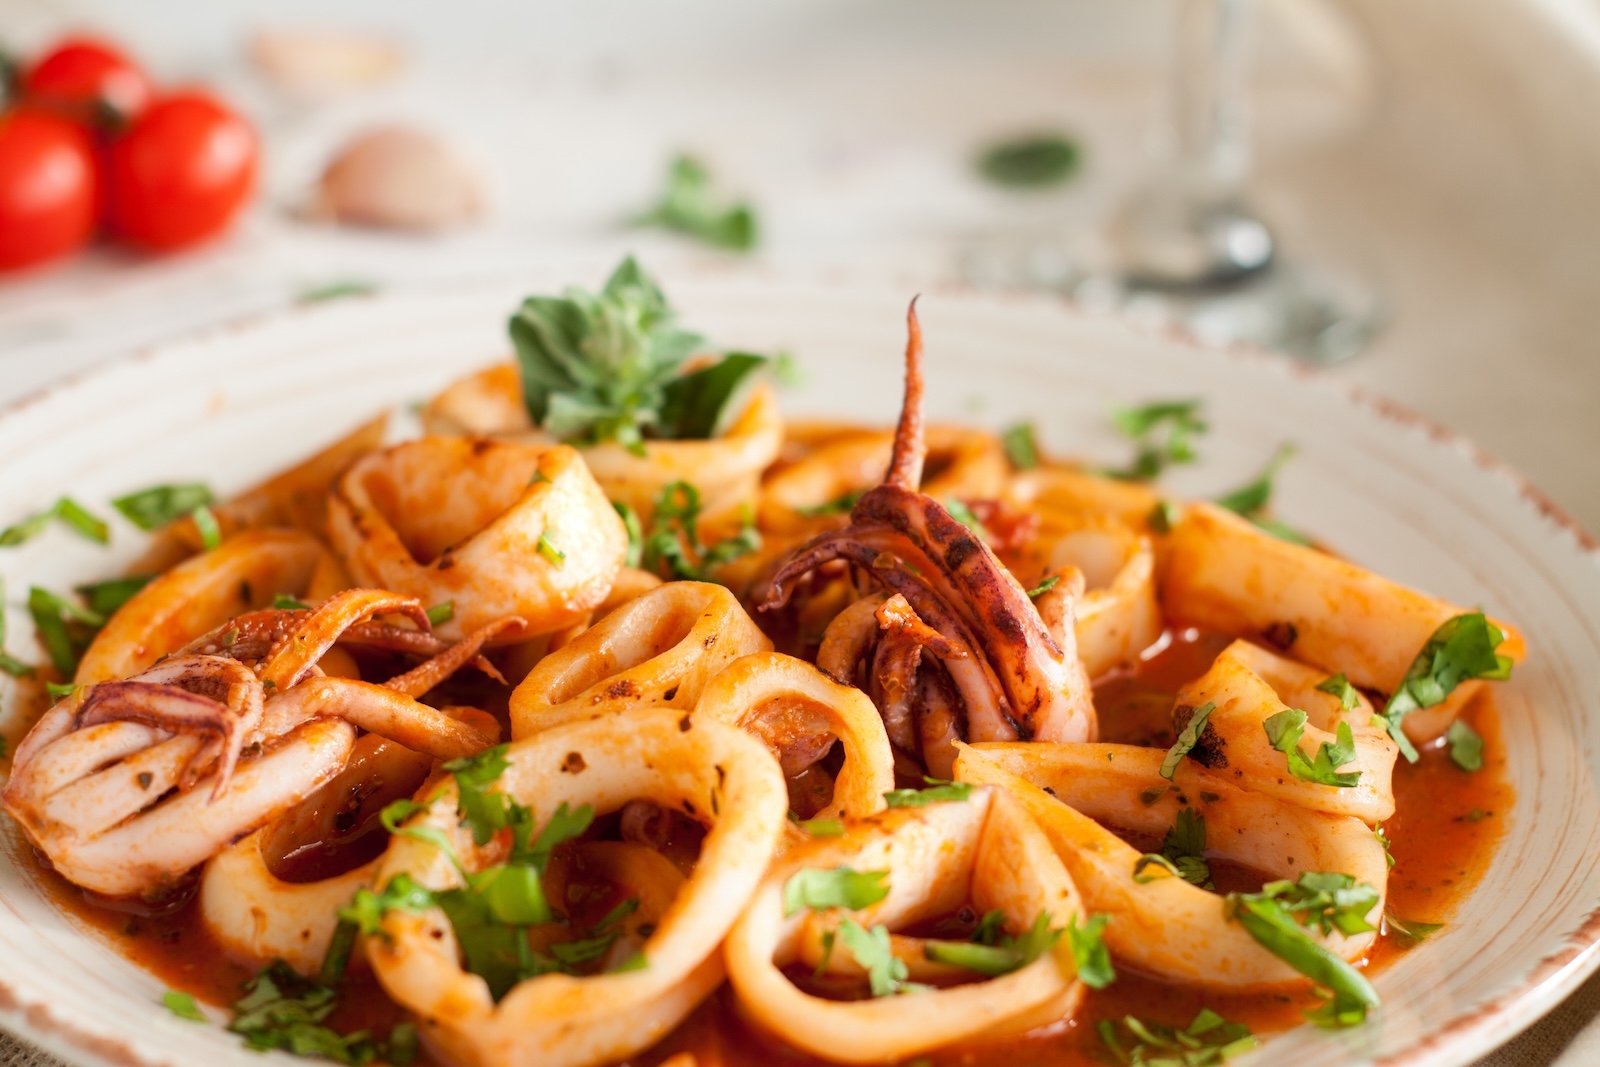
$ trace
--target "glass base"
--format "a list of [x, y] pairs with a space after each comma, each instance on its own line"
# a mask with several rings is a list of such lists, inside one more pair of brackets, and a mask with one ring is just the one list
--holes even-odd
[[963, 272], [969, 281], [982, 287], [1045, 290], [1069, 295], [1091, 311], [1114, 311], [1145, 327], [1181, 329], [1203, 344], [1222, 347], [1243, 344], [1270, 349], [1311, 364], [1330, 365], [1355, 355], [1368, 344], [1383, 322], [1382, 308], [1373, 290], [1352, 280], [1280, 260], [1267, 268], [1225, 284], [1192, 287], [1155, 285], [1095, 271], [1056, 247], [974, 248], [964, 257]]

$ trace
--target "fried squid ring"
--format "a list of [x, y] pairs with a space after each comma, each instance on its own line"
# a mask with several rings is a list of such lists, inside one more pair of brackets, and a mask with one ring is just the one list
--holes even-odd
[[885, 590], [903, 596], [917, 616], [963, 654], [944, 661], [960, 707], [942, 718], [963, 720], [967, 737], [979, 740], [1035, 739], [1072, 741], [1093, 738], [1097, 728], [1088, 676], [1077, 654], [1075, 634], [1052, 635], [1025, 591], [984, 542], [932, 498], [917, 492], [926, 457], [922, 417], [922, 343], [913, 303], [907, 317], [906, 392], [885, 482], [864, 495], [853, 507], [849, 526], [822, 534], [794, 552], [770, 579], [760, 604], [764, 611], [785, 606], [800, 580], [822, 566], [842, 560]]
[[293, 530], [263, 530], [241, 533], [212, 551], [180, 564], [152, 581], [126, 602], [98, 633], [80, 661], [74, 680], [81, 685], [129, 677], [243, 612], [266, 607], [280, 594], [319, 597], [348, 584], [337, 562], [313, 536]]
[[827, 817], [855, 817], [883, 810], [885, 793], [895, 788], [893, 759], [884, 726], [873, 703], [859, 690], [838, 684], [810, 663], [771, 651], [742, 657], [710, 680], [695, 706], [695, 715], [735, 724], [762, 739], [778, 758], [786, 778], [793, 778], [812, 767], [837, 743], [843, 748], [844, 761], [833, 784], [831, 799], [816, 815]]
[[[1355, 708], [1344, 712], [1338, 697], [1315, 689], [1327, 676], [1321, 671], [1278, 656], [1245, 641], [1236, 641], [1219, 654], [1205, 674], [1182, 687], [1175, 696], [1179, 706], [1194, 708], [1213, 703], [1206, 733], [1217, 738], [1215, 745], [1203, 737], [1189, 757], [1220, 774], [1227, 774], [1238, 786], [1325, 813], [1354, 816], [1373, 825], [1393, 815], [1396, 805], [1391, 780], [1398, 747], [1382, 725], [1375, 725], [1372, 705], [1358, 694]], [[1308, 760], [1313, 759], [1323, 745], [1335, 745], [1337, 725], [1347, 725], [1354, 743], [1354, 758], [1336, 769], [1360, 775], [1353, 786], [1340, 787], [1303, 780], [1288, 772], [1287, 754], [1274, 748], [1263, 724], [1268, 718], [1293, 707], [1308, 713], [1298, 747]]]
[[[759, 519], [763, 531], [784, 532], [813, 529], [821, 518], [816, 512], [865, 492], [878, 482], [889, 461], [893, 447], [893, 434], [862, 432], [824, 441], [806, 455], [769, 476], [763, 484]], [[942, 501], [997, 498], [1000, 494], [1010, 470], [1003, 446], [995, 434], [953, 426], [934, 426], [927, 428], [928, 465], [934, 472], [919, 487], [924, 494]]]
[[[720, 437], [707, 440], [647, 440], [641, 454], [615, 442], [577, 447], [608, 497], [631, 506], [648, 525], [661, 492], [673, 482], [686, 481], [696, 486], [702, 503], [699, 527], [702, 536], [714, 540], [743, 523], [742, 513], [755, 507], [761, 474], [780, 452], [784, 425], [772, 388], [763, 384], [755, 389], [741, 414]], [[424, 424], [434, 433], [543, 438], [530, 423], [522, 397], [517, 366], [504, 364], [482, 370], [451, 385], [428, 404], [423, 413]]]
[[[757, 740], [737, 728], [670, 708], [639, 707], [624, 722], [614, 719], [571, 723], [510, 744], [498, 788], [546, 819], [563, 803], [574, 809], [587, 803], [602, 815], [638, 799], [673, 808], [708, 826], [694, 871], [643, 947], [644, 968], [587, 977], [547, 974], [518, 983], [496, 1005], [484, 980], [462, 969], [454, 931], [441, 911], [390, 912], [383, 922], [387, 938], [368, 941], [368, 958], [388, 994], [419, 1017], [431, 1043], [452, 1063], [480, 1065], [522, 1063], [572, 1067], [615, 1061], [656, 1043], [722, 980], [717, 948], [762, 877], [785, 825], [786, 791], [777, 765]], [[404, 872], [435, 891], [460, 884], [461, 876], [435, 845], [405, 837], [395, 837], [383, 862], [380, 881]], [[414, 821], [444, 833], [469, 868], [484, 861], [456, 814], [456, 788], [452, 780]]]
[[656, 702], [686, 709], [693, 708], [708, 680], [741, 656], [771, 650], [771, 643], [727, 589], [710, 583], [674, 582], [662, 585], [617, 608], [598, 623], [544, 659], [519, 684], [510, 699], [512, 736], [519, 739], [562, 723]]
[[[203, 869], [198, 898], [202, 920], [217, 942], [236, 955], [263, 963], [279, 958], [307, 977], [317, 975], [338, 922], [337, 912], [360, 888], [370, 886], [382, 859], [379, 855], [334, 873], [308, 879], [286, 877], [285, 862], [317, 872], [319, 856], [357, 848], [362, 837], [382, 833], [374, 827], [383, 805], [416, 792], [435, 760], [372, 733], [358, 738], [347, 763], [334, 778], [283, 815], [214, 856]], [[491, 741], [498, 729], [492, 717], [474, 709], [454, 709], [453, 713], [469, 722]]]
[[[887, 811], [850, 825], [842, 838], [815, 840], [788, 853], [760, 886], [724, 946], [728, 974], [743, 1013], [791, 1045], [826, 1060], [850, 1063], [881, 1063], [901, 1060], [951, 1044], [1003, 1036], [1071, 1015], [1082, 992], [1066, 937], [1036, 960], [1003, 977], [906, 995], [844, 1001], [821, 998], [797, 988], [782, 969], [804, 957], [807, 947], [846, 916], [864, 926], [880, 923], [892, 930], [953, 912], [971, 901], [979, 911], [1000, 910], [1012, 932], [1029, 928], [1041, 913], [1049, 913], [1052, 925], [1063, 925], [1082, 915], [1077, 890], [1047, 841], [1016, 803], [999, 791], [977, 789], [966, 801]], [[801, 911], [785, 917], [785, 885], [800, 868], [833, 869], [844, 865], [859, 871], [888, 871], [889, 894], [883, 901], [853, 913]], [[903, 939], [890, 945], [915, 955], [915, 939]]]
[[454, 603], [453, 619], [440, 625], [440, 634], [453, 639], [504, 617], [523, 619], [518, 638], [556, 631], [579, 621], [605, 599], [627, 552], [627, 534], [619, 517], [574, 450], [561, 445], [545, 447], [484, 439], [427, 437], [378, 452], [356, 463], [339, 482], [329, 506], [329, 526], [333, 544], [357, 581], [414, 596], [426, 604]]
[[[1358, 819], [1324, 814], [1236, 787], [1229, 778], [1184, 761], [1170, 782], [1159, 775], [1162, 750], [1120, 745], [996, 743], [961, 747], [955, 774], [960, 781], [999, 787], [1020, 803], [1050, 840], [1092, 911], [1112, 916], [1103, 936], [1114, 957], [1160, 978], [1210, 989], [1243, 992], [1304, 985], [1307, 980], [1226, 918], [1223, 899], [1174, 875], [1139, 883], [1134, 876], [1142, 854], [1106, 826], [1154, 837], [1164, 835], [1174, 824], [1179, 811], [1187, 806], [1204, 816], [1208, 857], [1223, 857], [1275, 877], [1293, 879], [1308, 871], [1338, 871], [1376, 887], [1380, 899], [1366, 918], [1376, 926], [1382, 913], [1387, 870], [1384, 846]], [[1306, 932], [1346, 960], [1356, 960], [1371, 947], [1376, 933], [1322, 936], [1312, 929]]]
[[[1390, 694], [1399, 686], [1414, 659], [1437, 628], [1463, 609], [1413, 590], [1322, 551], [1284, 541], [1214, 504], [1194, 503], [1171, 535], [1161, 583], [1162, 602], [1172, 622], [1265, 642], [1287, 654], [1332, 673], [1342, 672], [1356, 685]], [[1466, 679], [1439, 705], [1409, 714], [1403, 728], [1418, 745], [1442, 735], [1483, 683]], [[1497, 651], [1519, 662], [1527, 652], [1521, 634], [1496, 620], [1507, 638]]]

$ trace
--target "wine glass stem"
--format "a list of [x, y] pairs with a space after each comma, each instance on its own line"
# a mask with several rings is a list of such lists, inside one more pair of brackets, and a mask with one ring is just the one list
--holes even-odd
[[1229, 195], [1239, 200], [1249, 154], [1245, 97], [1247, 65], [1247, 0], [1181, 0], [1171, 88], [1170, 162], [1199, 188], [1208, 188], [1212, 196]]

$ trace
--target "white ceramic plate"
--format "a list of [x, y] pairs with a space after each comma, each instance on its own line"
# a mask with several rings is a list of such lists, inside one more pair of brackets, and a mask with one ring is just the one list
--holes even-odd
[[[1169, 481], [1176, 492], [1215, 493], [1249, 478], [1280, 441], [1295, 440], [1302, 451], [1280, 478], [1279, 514], [1381, 573], [1513, 621], [1524, 630], [1531, 653], [1500, 701], [1517, 801], [1497, 860], [1450, 926], [1377, 977], [1385, 1006], [1366, 1027], [1333, 1035], [1306, 1028], [1271, 1040], [1258, 1059], [1310, 1067], [1356, 1062], [1451, 1065], [1469, 1061], [1526, 1027], [1600, 964], [1600, 805], [1594, 785], [1600, 773], [1600, 574], [1596, 546], [1508, 472], [1460, 440], [1407, 415], [1261, 357], [1203, 352], [1043, 302], [930, 291], [921, 306], [928, 345], [931, 413], [997, 425], [1028, 416], [1052, 448], [1111, 458], [1126, 454], [1104, 417], [1109, 406], [1172, 396], [1204, 396], [1214, 431], [1205, 439], [1205, 462]], [[384, 406], [408, 404], [467, 370], [505, 356], [504, 321], [522, 294], [599, 278], [531, 276], [468, 291], [348, 300], [210, 334], [128, 359], [0, 414], [0, 524], [70, 493], [97, 506], [118, 493], [168, 480], [204, 480], [234, 490], [311, 451]], [[55, 910], [16, 865], [23, 844], [8, 824], [0, 835], [0, 1025], [77, 1062], [260, 1066], [262, 1061], [221, 1030], [180, 1021], [156, 1007], [161, 985]], [[808, 380], [786, 403], [790, 410], [889, 421], [897, 408], [906, 292], [885, 288], [842, 288], [699, 276], [665, 279], [688, 322], [728, 346], [795, 352]], [[119, 520], [112, 552], [57, 532], [0, 556], [13, 604], [29, 583], [61, 588], [112, 573], [138, 550], [137, 533]], [[12, 649], [28, 648], [22, 613], [12, 610]]]

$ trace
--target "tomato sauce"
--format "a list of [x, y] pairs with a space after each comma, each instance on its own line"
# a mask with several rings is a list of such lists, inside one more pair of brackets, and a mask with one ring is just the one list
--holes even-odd
[[[1471, 774], [1455, 767], [1441, 745], [1428, 746], [1417, 764], [1398, 763], [1393, 777], [1399, 812], [1385, 824], [1395, 862], [1389, 883], [1388, 911], [1406, 921], [1444, 923], [1490, 864], [1515, 796], [1505, 777], [1506, 751], [1492, 701], [1480, 697], [1464, 714], [1484, 739], [1484, 768]], [[1310, 991], [1230, 996], [1171, 986], [1122, 968], [1110, 988], [1089, 992], [1074, 1019], [1003, 1043], [945, 1050], [913, 1061], [931, 1067], [957, 1067], [996, 1062], [1074, 1067], [1108, 1062], [1095, 1024], [1129, 1015], [1181, 1029], [1204, 1007], [1261, 1034], [1293, 1027], [1318, 1000]], [[207, 932], [191, 897], [158, 912], [123, 910], [85, 895], [39, 862], [34, 876], [64, 910], [176, 990], [188, 992], [208, 1003], [227, 1006], [237, 999], [259, 965], [234, 960]], [[1169, 714], [1175, 689], [1202, 673], [1228, 640], [1192, 632], [1173, 633], [1138, 668], [1099, 680], [1096, 697], [1106, 740], [1166, 747], [1174, 738]], [[725, 985], [656, 1048], [628, 1062], [643, 1067], [679, 1052], [693, 1052], [701, 1067], [780, 1067], [818, 1063], [745, 1023]], [[330, 1025], [342, 1031], [366, 1029], [381, 1037], [405, 1017], [359, 961], [353, 964]], [[1259, 885], [1261, 875], [1217, 861], [1213, 876], [1221, 889], [1250, 889]], [[1371, 973], [1409, 948], [1390, 931], [1381, 938], [1364, 966]]]

